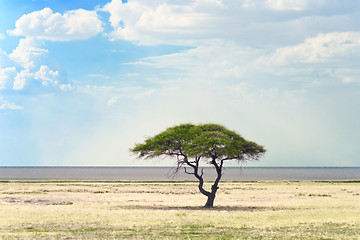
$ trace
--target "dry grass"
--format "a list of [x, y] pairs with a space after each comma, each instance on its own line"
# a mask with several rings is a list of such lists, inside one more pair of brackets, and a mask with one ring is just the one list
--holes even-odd
[[215, 202], [216, 207], [210, 210], [201, 208], [206, 199], [197, 190], [197, 182], [155, 182], [149, 183], [141, 182], [0, 182], [0, 239], [151, 239], [360, 239], [360, 183], [354, 182], [231, 182], [221, 183]]

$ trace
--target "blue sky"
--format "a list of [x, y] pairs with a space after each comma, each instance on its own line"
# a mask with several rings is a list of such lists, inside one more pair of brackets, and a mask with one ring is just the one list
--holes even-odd
[[139, 160], [128, 151], [134, 144], [171, 126], [182, 123], [219, 123], [266, 147], [268, 151], [260, 161], [245, 164], [244, 166], [360, 166], [358, 154], [360, 138], [360, 23], [360, 2], [356, 0], [341, 1], [337, 0], [158, 0], [154, 1], [138, 0], [71, 1], [67, 0], [0, 0], [0, 166], [114, 166], [173, 165], [172, 159]]

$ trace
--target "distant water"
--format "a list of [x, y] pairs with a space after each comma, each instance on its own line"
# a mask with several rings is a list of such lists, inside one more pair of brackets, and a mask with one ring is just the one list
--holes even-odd
[[[0, 167], [0, 180], [92, 180], [120, 180], [143, 181], [167, 181], [172, 180], [177, 181], [190, 180], [196, 180], [193, 175], [185, 174], [183, 170], [172, 179], [171, 173], [174, 169], [170, 167]], [[249, 181], [272, 180], [287, 180], [291, 181], [312, 180], [320, 181], [331, 180], [360, 180], [360, 167], [352, 168], [343, 168], [313, 167], [309, 168], [305, 167], [284, 167], [280, 168], [274, 167], [231, 167], [224, 169], [224, 174], [221, 181]], [[205, 180], [212, 180], [216, 177], [214, 168], [204, 168], [204, 176]]]

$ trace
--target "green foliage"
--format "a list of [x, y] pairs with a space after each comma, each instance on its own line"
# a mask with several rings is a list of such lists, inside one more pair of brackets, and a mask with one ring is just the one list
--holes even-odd
[[130, 149], [133, 153], [137, 153], [139, 157], [151, 158], [163, 155], [164, 156], [170, 156], [185, 159], [189, 158], [215, 160], [237, 160], [241, 161], [253, 159], [257, 159], [266, 151], [263, 146], [258, 145], [254, 142], [248, 141], [235, 132], [227, 129], [221, 125], [213, 124], [202, 124], [198, 125], [190, 124], [184, 124], [169, 128], [159, 134], [145, 140], [145, 142], [141, 144], [137, 144], [133, 149]]

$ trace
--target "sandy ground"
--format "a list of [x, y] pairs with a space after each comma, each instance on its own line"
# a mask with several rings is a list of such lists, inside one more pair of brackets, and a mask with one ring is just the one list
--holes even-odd
[[206, 198], [197, 191], [197, 182], [27, 182], [0, 182], [0, 239], [7, 239], [360, 239], [360, 182], [221, 182], [214, 209], [203, 209]]

